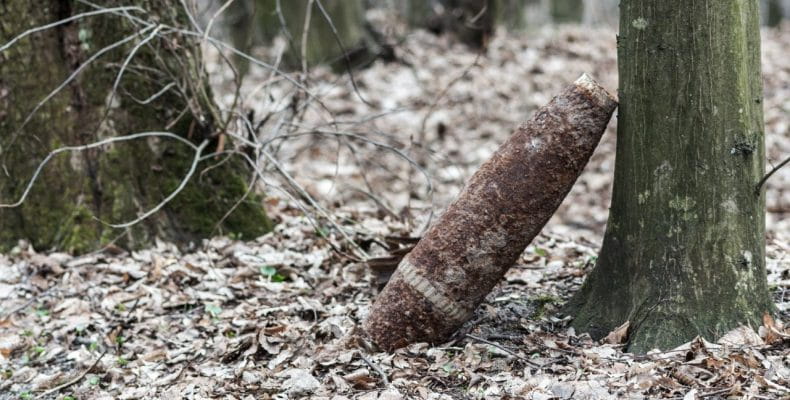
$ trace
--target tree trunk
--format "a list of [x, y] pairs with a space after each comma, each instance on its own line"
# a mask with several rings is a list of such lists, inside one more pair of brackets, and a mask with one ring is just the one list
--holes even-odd
[[490, 0], [489, 2], [494, 7], [495, 17], [495, 24], [499, 26], [503, 26], [509, 30], [514, 31], [521, 30], [526, 27], [526, 10], [528, 3], [535, 2], [535, 0]]
[[[338, 72], [344, 70], [349, 66], [355, 66], [369, 62], [374, 58], [374, 49], [366, 30], [365, 7], [363, 0], [322, 0], [320, 4], [331, 20], [331, 26], [326, 16], [322, 13], [318, 3], [314, 1], [309, 13], [310, 23], [307, 32], [305, 54], [308, 68], [320, 64], [327, 64]], [[236, 0], [228, 12], [227, 21], [234, 46], [246, 52], [253, 46], [271, 44], [274, 38], [280, 35], [285, 36], [288, 46], [284, 59], [285, 67], [295, 69], [302, 69], [302, 48], [305, 22], [308, 14], [308, 0], [279, 0], [281, 13], [277, 12], [277, 0]], [[242, 70], [246, 69], [246, 61], [239, 60]]]
[[442, 24], [441, 19], [437, 13], [437, 6], [441, 5], [442, 0], [410, 0], [398, 3], [399, 11], [405, 15], [407, 21], [410, 26], [423, 28], [436, 33], [442, 32]]
[[755, 186], [765, 171], [760, 64], [759, 14], [756, 1], [709, 2], [630, 0], [621, 2], [619, 47], [620, 107], [613, 200], [603, 246], [596, 266], [568, 307], [577, 330], [599, 338], [626, 321], [631, 321], [629, 348], [635, 352], [670, 348], [701, 335], [712, 341], [741, 324], [759, 325], [761, 315], [773, 308], [767, 290], [764, 243], [764, 195], [755, 195]]
[[451, 33], [463, 43], [475, 47], [482, 48], [486, 46], [493, 32], [497, 16], [497, 8], [501, 3], [514, 1], [512, 0], [408, 0], [407, 19], [412, 26], [423, 28], [436, 33]]
[[553, 22], [558, 23], [581, 23], [584, 12], [584, 3], [580, 0], [550, 0], [550, 12]]
[[[112, 137], [148, 131], [169, 131], [196, 143], [208, 141], [205, 154], [217, 149], [217, 113], [207, 85], [196, 40], [152, 25], [132, 37], [144, 25], [119, 15], [103, 14], [85, 17], [27, 36], [0, 53], [0, 162], [3, 176], [0, 180], [0, 203], [13, 203], [20, 199], [37, 166], [52, 151], [60, 147], [85, 144]], [[215, 157], [201, 162], [191, 182], [168, 205], [139, 224], [123, 229], [112, 228], [100, 221], [116, 224], [132, 221], [155, 206], [176, 189], [193, 164], [194, 149], [173, 139], [149, 137], [55, 156], [42, 171], [26, 200], [16, 208], [0, 208], [0, 250], [6, 249], [20, 239], [29, 239], [35, 248], [85, 252], [116, 239], [121, 246], [136, 247], [150, 243], [155, 236], [185, 245], [206, 237], [247, 190], [248, 174], [238, 157], [219, 164]], [[48, 0], [41, 2], [13, 1], [0, 5], [0, 47], [26, 30], [97, 9], [71, 1]], [[134, 1], [105, 1], [103, 7], [134, 5], [148, 11], [126, 10], [130, 16], [188, 29], [185, 11], [177, 0], [138, 0]], [[258, 195], [246, 199], [220, 226], [226, 232], [254, 238], [271, 228]], [[77, 77], [44, 103], [46, 96], [79, 69]], [[125, 72], [114, 96], [110, 94], [121, 69]], [[125, 38], [132, 38], [114, 48], [106, 49]], [[218, 164], [213, 169], [200, 172], [210, 164]], [[91, 62], [104, 48], [105, 53]], [[135, 49], [134, 57], [125, 62]]]
[[767, 3], [765, 13], [765, 24], [770, 27], [774, 27], [779, 25], [784, 17], [783, 8], [780, 0], [767, 0]]
[[547, 222], [570, 190], [595, 149], [617, 104], [614, 98], [587, 76], [583, 76], [535, 113], [532, 119], [521, 126], [473, 176], [457, 199], [403, 260], [383, 291], [377, 298], [364, 325], [366, 331], [379, 346], [390, 350], [420, 341], [440, 343], [465, 322]]

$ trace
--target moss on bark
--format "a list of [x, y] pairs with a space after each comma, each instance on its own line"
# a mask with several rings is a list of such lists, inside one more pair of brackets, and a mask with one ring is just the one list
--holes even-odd
[[[28, 115], [42, 99], [96, 52], [135, 33], [135, 25], [121, 16], [107, 14], [85, 18], [28, 36], [0, 54], [0, 90], [7, 114], [0, 121], [0, 162], [8, 175], [0, 180], [0, 200], [6, 204], [19, 198], [38, 164], [52, 150], [64, 145], [81, 145], [110, 137], [148, 131], [169, 131], [194, 142], [211, 141], [210, 149], [216, 149], [215, 118], [197, 44], [188, 37], [165, 31], [140, 48], [126, 68], [117, 93], [109, 100], [114, 82], [129, 52], [156, 28], [152, 28], [94, 61], [25, 123]], [[249, 173], [239, 159], [232, 159], [196, 176], [172, 202], [144, 222], [124, 230], [112, 229], [102, 222], [119, 223], [131, 221], [163, 200], [181, 182], [193, 160], [194, 150], [173, 139], [150, 138], [112, 144], [100, 149], [57, 155], [46, 168], [22, 207], [0, 210], [0, 249], [6, 249], [20, 239], [30, 239], [36, 248], [84, 252], [121, 237], [117, 243], [132, 248], [150, 243], [155, 236], [184, 245], [208, 236], [225, 213], [244, 195]], [[31, 2], [12, 2], [0, 10], [0, 44], [28, 29], [91, 10], [88, 6], [70, 1], [48, 0], [44, 5]], [[219, 226], [222, 230], [250, 238], [272, 229], [259, 195], [252, 194]], [[130, 13], [136, 17], [184, 27], [186, 17], [178, 1], [166, 0], [108, 1], [105, 7], [136, 5], [147, 11]], [[140, 103], [173, 82], [177, 86], [146, 104]], [[198, 172], [215, 161], [209, 159], [199, 166]]]
[[756, 1], [707, 2], [630, 0], [622, 2], [619, 40], [620, 106], [614, 190], [607, 230], [598, 263], [579, 292], [568, 305], [577, 330], [601, 337], [627, 320], [631, 322], [629, 348], [636, 352], [670, 348], [701, 335], [712, 341], [741, 324], [759, 325], [762, 313], [773, 310], [766, 284], [764, 241], [764, 196], [754, 195], [754, 187], [764, 173], [764, 145], [760, 59], [759, 15]]

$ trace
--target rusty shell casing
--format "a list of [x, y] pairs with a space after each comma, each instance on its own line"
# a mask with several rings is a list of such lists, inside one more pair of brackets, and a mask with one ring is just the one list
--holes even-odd
[[466, 321], [551, 217], [568, 193], [594, 151], [617, 105], [616, 99], [585, 73], [543, 107], [526, 123], [521, 125], [516, 131], [471, 178], [459, 196], [404, 259], [374, 303], [362, 327], [379, 346], [389, 351], [416, 342], [438, 343], [446, 339]]

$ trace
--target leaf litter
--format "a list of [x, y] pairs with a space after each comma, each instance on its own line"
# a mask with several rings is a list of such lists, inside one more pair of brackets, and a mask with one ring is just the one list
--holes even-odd
[[[768, 277], [779, 313], [765, 316], [761, 327], [740, 327], [712, 344], [701, 337], [673, 350], [637, 355], [622, 352], [628, 333], [628, 321], [600, 342], [570, 328], [558, 307], [577, 289], [596, 260], [610, 198], [615, 132], [612, 125], [586, 170], [557, 214], [468, 322], [447, 344], [415, 344], [390, 354], [377, 351], [358, 331], [384, 275], [333, 250], [342, 238], [330, 227], [318, 229], [286, 199], [267, 193], [268, 213], [279, 222], [274, 232], [249, 241], [217, 236], [186, 252], [166, 242], [134, 253], [118, 249], [76, 257], [60, 253], [38, 253], [24, 242], [0, 259], [0, 398], [72, 398], [85, 399], [174, 398], [478, 399], [731, 398], [786, 398], [790, 393], [790, 329], [783, 324], [790, 318], [790, 217], [790, 170], [780, 171], [768, 184]], [[393, 249], [408, 249], [409, 238], [418, 237], [431, 209], [441, 209], [458, 193], [464, 182], [522, 120], [581, 72], [593, 73], [606, 87], [616, 88], [615, 32], [564, 27], [517, 36], [498, 33], [484, 58], [449, 40], [418, 32], [407, 37], [397, 49], [401, 63], [378, 63], [355, 75], [362, 93], [374, 106], [357, 101], [347, 78], [318, 69], [312, 78], [326, 105], [349, 121], [352, 132], [368, 133], [420, 162], [433, 179], [432, 193], [410, 164], [386, 151], [367, 147], [357, 155], [309, 138], [290, 140], [278, 153], [286, 169], [339, 219], [354, 224], [355, 239], [373, 257], [391, 256]], [[790, 25], [762, 32], [768, 158], [773, 164], [790, 154], [788, 123], [790, 66], [781, 62], [790, 43]], [[243, 89], [254, 88], [269, 75], [253, 67]], [[261, 116], [277, 104], [251, 101], [246, 105]], [[214, 65], [215, 87], [224, 88], [230, 79]], [[305, 114], [303, 126], [318, 127], [321, 115]]]

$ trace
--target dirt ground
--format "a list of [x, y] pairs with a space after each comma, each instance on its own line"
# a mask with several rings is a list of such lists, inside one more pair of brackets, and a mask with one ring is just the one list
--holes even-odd
[[[790, 166], [767, 182], [768, 275], [778, 314], [760, 327], [737, 329], [713, 344], [700, 338], [677, 349], [640, 355], [622, 353], [622, 331], [600, 342], [567, 327], [568, 318], [558, 313], [561, 305], [579, 288], [599, 249], [609, 206], [616, 139], [616, 117], [576, 186], [556, 214], [474, 316], [447, 344], [416, 344], [391, 354], [377, 351], [359, 335], [359, 323], [367, 314], [381, 276], [352, 255], [385, 256], [387, 237], [417, 237], [459, 191], [465, 181], [511, 132], [564, 86], [586, 71], [613, 91], [617, 86], [615, 31], [568, 26], [512, 36], [500, 31], [484, 57], [447, 39], [419, 32], [405, 36], [396, 49], [397, 62], [379, 62], [354, 74], [355, 90], [349, 76], [315, 68], [304, 82], [311, 94], [305, 96], [267, 68], [252, 67], [242, 86], [243, 109], [260, 122], [259, 134], [279, 163], [265, 166], [268, 213], [279, 223], [274, 232], [259, 238], [238, 238], [231, 231], [184, 251], [164, 242], [150, 249], [130, 252], [114, 247], [81, 257], [35, 251], [23, 243], [0, 260], [0, 399], [35, 398], [79, 399], [190, 398], [460, 399], [739, 398], [772, 399], [790, 396], [790, 332], [781, 323], [790, 321]], [[790, 155], [790, 68], [786, 54], [790, 44], [790, 26], [763, 32], [763, 62], [768, 168]], [[233, 99], [232, 72], [222, 66], [216, 53], [207, 48], [211, 72], [220, 102], [229, 106]], [[307, 217], [299, 206], [311, 197], [327, 215], [313, 207]], [[304, 105], [305, 111], [285, 119], [279, 117]], [[289, 196], [295, 184], [305, 189], [300, 197]]]

